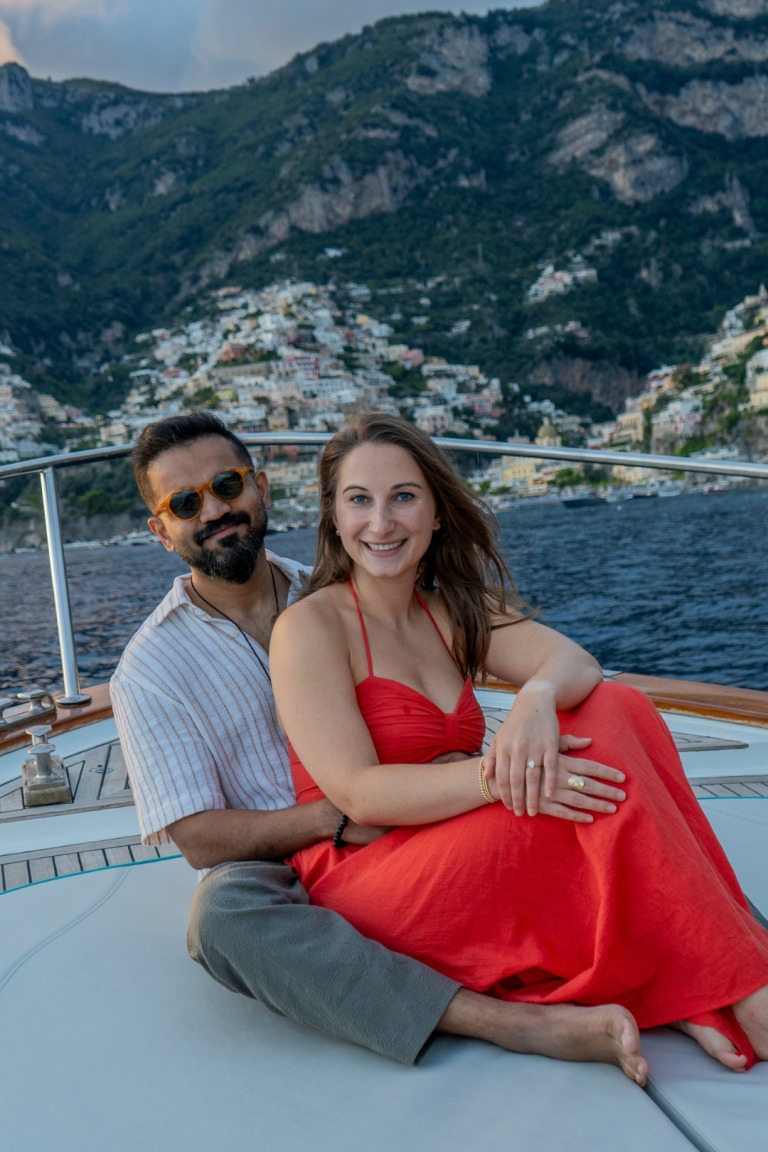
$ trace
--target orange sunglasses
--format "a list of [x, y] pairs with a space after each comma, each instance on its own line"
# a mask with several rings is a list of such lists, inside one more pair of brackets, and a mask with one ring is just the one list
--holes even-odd
[[197, 488], [185, 488], [174, 491], [161, 504], [153, 515], [158, 516], [166, 510], [175, 518], [181, 520], [192, 520], [200, 513], [203, 503], [203, 493], [208, 489], [217, 499], [227, 502], [232, 502], [241, 496], [245, 487], [246, 475], [255, 471], [251, 465], [242, 467], [228, 469], [219, 473], [207, 482]]

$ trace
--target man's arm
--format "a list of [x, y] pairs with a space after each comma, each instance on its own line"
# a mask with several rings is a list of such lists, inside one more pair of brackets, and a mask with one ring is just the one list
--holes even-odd
[[[228, 861], [282, 859], [301, 849], [334, 836], [342, 815], [330, 801], [322, 800], [275, 811], [229, 809], [204, 811], [187, 816], [167, 826], [167, 831], [192, 867], [200, 869], [210, 868]], [[345, 832], [345, 839], [352, 839]]]
[[[290, 786], [283, 770], [275, 767], [274, 778], [284, 781], [285, 808], [259, 807], [257, 797], [248, 808], [231, 807], [220, 776], [222, 749], [218, 752], [198, 726], [195, 708], [154, 683], [146, 685], [123, 668], [112, 680], [111, 691], [115, 720], [133, 791], [144, 842], [157, 843], [171, 837], [192, 867], [209, 868], [225, 862], [285, 858], [294, 852], [335, 835], [342, 815], [330, 801], [323, 800], [298, 806], [289, 804]], [[347, 825], [343, 841], [359, 845], [370, 843], [387, 829]], [[227, 763], [254, 756], [257, 749], [235, 741], [225, 748]], [[284, 747], [274, 746], [274, 756], [285, 756]], [[251, 719], [256, 730], [263, 717], [254, 714]]]

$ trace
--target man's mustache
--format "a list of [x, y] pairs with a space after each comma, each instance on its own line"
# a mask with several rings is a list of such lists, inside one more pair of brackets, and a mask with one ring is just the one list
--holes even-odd
[[194, 537], [195, 542], [199, 547], [209, 537], [224, 527], [235, 526], [242, 524], [250, 524], [250, 516], [244, 511], [237, 513], [231, 512], [226, 514], [217, 520], [206, 525], [206, 527], [198, 531]]

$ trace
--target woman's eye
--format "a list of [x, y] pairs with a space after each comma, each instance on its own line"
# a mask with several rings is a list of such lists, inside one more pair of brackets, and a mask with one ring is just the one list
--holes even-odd
[[414, 494], [409, 492], [401, 492], [396, 495], [396, 500], [399, 502], [408, 502], [414, 499]]
[[350, 502], [353, 504], [362, 504], [367, 502], [367, 496], [360, 494], [356, 494], [350, 497]]

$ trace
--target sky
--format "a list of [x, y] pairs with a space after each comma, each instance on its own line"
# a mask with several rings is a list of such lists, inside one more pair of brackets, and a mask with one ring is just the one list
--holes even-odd
[[133, 88], [159, 92], [203, 90], [240, 84], [248, 77], [266, 74], [321, 42], [334, 40], [387, 16], [431, 10], [484, 14], [490, 9], [532, 7], [541, 0], [487, 3], [477, 0], [225, 0], [0, 0], [0, 64], [13, 60], [25, 66], [33, 76], [58, 80], [81, 77], [119, 82]]

